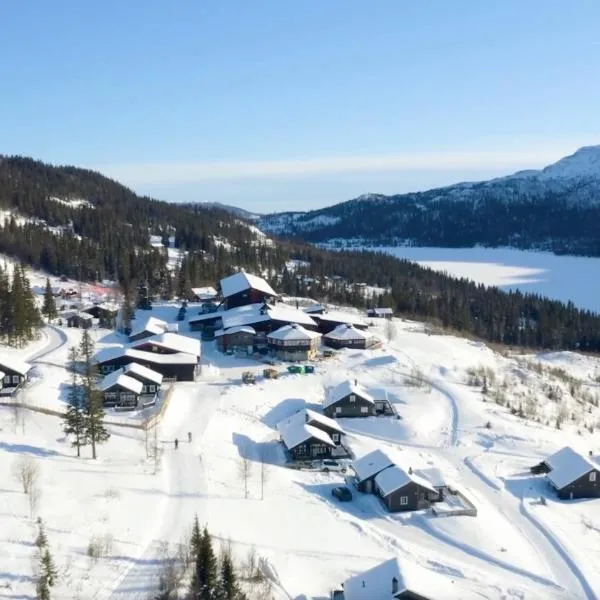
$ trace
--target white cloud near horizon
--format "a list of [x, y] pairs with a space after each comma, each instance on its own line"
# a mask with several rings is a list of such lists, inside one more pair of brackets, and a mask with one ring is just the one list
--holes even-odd
[[561, 158], [575, 149], [567, 150], [562, 146], [519, 150], [404, 153], [391, 155], [353, 156], [274, 160], [230, 161], [204, 161], [173, 163], [148, 163], [96, 166], [92, 168], [130, 185], [180, 184], [216, 180], [228, 180], [254, 178], [258, 179], [317, 176], [322, 175], [414, 170], [501, 169], [508, 171], [542, 167]]

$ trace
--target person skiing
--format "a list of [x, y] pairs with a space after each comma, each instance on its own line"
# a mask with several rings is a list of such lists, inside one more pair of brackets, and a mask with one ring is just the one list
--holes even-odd
[[190, 442], [191, 444], [192, 438], [192, 433], [190, 432], [188, 432], [188, 442]]
[[174, 446], [176, 450], [178, 447], [178, 442], [179, 444], [177, 437], [174, 441]]

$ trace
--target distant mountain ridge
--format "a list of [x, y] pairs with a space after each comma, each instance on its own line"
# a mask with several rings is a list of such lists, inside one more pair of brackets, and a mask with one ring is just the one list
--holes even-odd
[[600, 235], [597, 224], [600, 220], [600, 146], [587, 146], [541, 170], [527, 170], [487, 181], [462, 183], [420, 192], [393, 195], [369, 194], [330, 207], [306, 212], [280, 213], [263, 216], [258, 223], [262, 230], [285, 236], [298, 237], [313, 242], [337, 245], [389, 246], [400, 245], [467, 247], [475, 245], [545, 249], [560, 253], [567, 253], [600, 256]]

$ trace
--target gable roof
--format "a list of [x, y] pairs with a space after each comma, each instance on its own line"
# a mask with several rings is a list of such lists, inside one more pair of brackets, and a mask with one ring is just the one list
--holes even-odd
[[190, 288], [193, 294], [201, 299], [210, 299], [215, 298], [218, 294], [217, 290], [211, 286], [205, 286], [207, 287], [202, 287]]
[[184, 353], [191, 354], [197, 357], [201, 356], [201, 345], [199, 340], [186, 336], [170, 332], [166, 332], [136, 341], [130, 343], [130, 347], [135, 348], [148, 344], [152, 344], [167, 349]]
[[123, 369], [124, 373], [130, 376], [133, 374], [138, 376], [142, 378], [153, 382], [160, 385], [163, 380], [163, 375], [149, 368], [134, 362], [127, 364]]
[[305, 442], [311, 438], [314, 438], [327, 445], [335, 448], [335, 445], [328, 433], [316, 427], [303, 422], [295, 422], [279, 431], [285, 445], [288, 449], [292, 449], [297, 446]]
[[364, 340], [368, 339], [372, 336], [365, 332], [358, 329], [351, 324], [341, 324], [323, 337], [342, 341], [359, 340]]
[[319, 428], [319, 425], [335, 430], [341, 434], [345, 433], [342, 427], [335, 420], [325, 416], [310, 409], [302, 409], [277, 424], [277, 428], [280, 433], [289, 426], [306, 423], [315, 427]]
[[6, 370], [13, 371], [21, 375], [26, 375], [33, 366], [17, 358], [8, 355], [2, 354], [0, 357], [0, 367], [5, 367]]
[[375, 402], [372, 396], [368, 393], [366, 389], [364, 388], [354, 380], [347, 380], [342, 382], [328, 391], [327, 396], [323, 404], [324, 408], [326, 408], [335, 404], [350, 394], [356, 394], [373, 405]]
[[317, 332], [308, 330], [301, 326], [295, 323], [285, 325], [267, 335], [267, 339], [280, 340], [310, 340], [320, 338], [321, 334]]
[[257, 334], [254, 328], [250, 326], [238, 326], [236, 327], [232, 327], [226, 330], [222, 329], [218, 330], [214, 333], [215, 337], [220, 337], [226, 335], [234, 334], [239, 333], [247, 333], [253, 335]]
[[336, 322], [342, 324], [350, 324], [356, 327], [367, 328], [368, 326], [367, 322], [360, 317], [352, 313], [337, 311], [328, 311], [322, 314], [314, 314], [313, 317], [320, 321]]
[[[394, 557], [368, 570], [351, 577], [344, 582], [344, 600], [393, 600], [394, 596], [409, 591], [419, 595], [429, 600], [467, 600], [484, 597], [479, 594], [471, 594], [461, 585], [457, 585], [449, 577], [410, 561]], [[395, 595], [392, 594], [392, 582], [395, 578], [397, 582], [397, 591]]]
[[586, 457], [578, 453], [570, 447], [566, 446], [549, 457], [545, 461], [551, 469], [546, 476], [555, 488], [560, 489], [570, 484], [594, 469], [600, 471], [600, 466], [594, 463]]
[[233, 327], [246, 326], [250, 326], [262, 322], [273, 320], [288, 323], [294, 323], [316, 327], [316, 323], [310, 316], [303, 312], [292, 307], [281, 305], [272, 306], [268, 304], [260, 303], [255, 303], [247, 305], [236, 307], [220, 313], [223, 329], [229, 329]]
[[99, 384], [98, 387], [101, 391], [105, 391], [117, 385], [136, 394], [140, 394], [143, 387], [143, 383], [135, 379], [124, 374], [123, 369], [119, 369], [105, 376]]
[[365, 480], [392, 466], [395, 463], [382, 451], [378, 449], [372, 452], [355, 461], [350, 465], [356, 475], [357, 480], [360, 482]]
[[129, 335], [130, 338], [139, 335], [139, 334], [147, 331], [154, 335], [158, 335], [167, 331], [168, 327], [167, 322], [157, 318], [150, 316], [144, 323], [137, 326], [133, 329]]
[[197, 364], [197, 356], [187, 353], [160, 354], [155, 352], [151, 352], [135, 349], [137, 348], [112, 347], [101, 349], [93, 358], [94, 363], [105, 363], [120, 357], [125, 356], [141, 362], [147, 362], [153, 364]]
[[437, 492], [431, 483], [413, 472], [412, 474], [396, 465], [392, 466], [383, 470], [375, 476], [375, 481], [383, 497], [387, 496], [393, 492], [402, 488], [412, 482], [420, 486], [433, 492]]
[[254, 289], [271, 296], [277, 296], [277, 294], [267, 282], [263, 278], [241, 271], [228, 277], [221, 279], [220, 284], [223, 297], [226, 298], [249, 289]]
[[432, 467], [428, 467], [430, 468], [414, 469], [414, 474], [430, 483], [434, 488], [438, 488], [445, 487], [447, 484], [444, 475], [440, 469]]
[[5, 375], [5, 373], [1, 371], [0, 372], [0, 387], [2, 384], [2, 380], [4, 379]]

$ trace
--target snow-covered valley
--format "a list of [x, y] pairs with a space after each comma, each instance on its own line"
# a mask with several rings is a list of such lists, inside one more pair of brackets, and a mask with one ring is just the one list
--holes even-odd
[[[195, 513], [218, 539], [227, 540], [241, 561], [254, 549], [270, 579], [273, 598], [326, 600], [345, 578], [394, 556], [405, 558], [460, 585], [467, 596], [495, 599], [597, 598], [600, 593], [600, 521], [598, 500], [558, 501], [542, 477], [533, 477], [527, 469], [564, 445], [598, 456], [598, 359], [571, 353], [501, 355], [483, 344], [449, 336], [433, 335], [420, 323], [395, 320], [392, 337], [383, 319], [375, 319], [371, 329], [383, 341], [380, 349], [339, 351], [333, 358], [316, 362], [316, 374], [293, 375], [283, 370], [279, 380], [258, 379], [256, 386], [241, 384], [242, 371], [263, 372], [261, 362], [220, 354], [212, 342], [203, 343], [202, 374], [194, 383], [176, 383], [164, 418], [156, 432], [161, 458], [157, 469], [148, 454], [144, 430], [111, 426], [112, 439], [101, 447], [99, 460], [77, 459], [61, 431], [61, 419], [29, 410], [0, 405], [0, 598], [33, 598], [32, 560], [35, 516], [43, 517], [60, 574], [55, 595], [65, 599], [145, 599], [155, 588], [167, 558], [187, 535]], [[375, 495], [354, 493], [352, 502], [340, 503], [330, 495], [332, 488], [343, 483], [342, 474], [286, 469], [276, 424], [306, 405], [319, 411], [326, 388], [348, 378], [357, 378], [367, 388], [385, 388], [399, 416], [338, 420], [347, 432], [347, 442], [356, 458], [380, 448], [417, 468], [435, 467], [477, 507], [477, 516], [435, 517], [428, 511], [389, 514]], [[78, 342], [79, 330], [55, 328], [29, 348], [12, 352], [34, 363], [36, 376], [26, 391], [27, 404], [61, 410], [69, 374], [64, 369], [68, 345]], [[13, 476], [14, 464], [23, 456], [33, 457], [41, 469], [40, 492], [34, 507]], [[154, 315], [174, 323], [179, 306], [169, 303], [154, 307]], [[100, 329], [93, 332], [98, 348], [118, 342], [114, 333]], [[239, 469], [245, 458], [250, 464], [247, 494]], [[89, 557], [90, 543], [104, 543], [102, 556]], [[185, 439], [189, 430], [193, 440], [174, 450], [173, 439]], [[569, 409], [558, 430], [556, 421], [563, 405]], [[127, 415], [109, 413], [109, 419], [128, 419]], [[482, 394], [482, 375], [489, 390]]]

